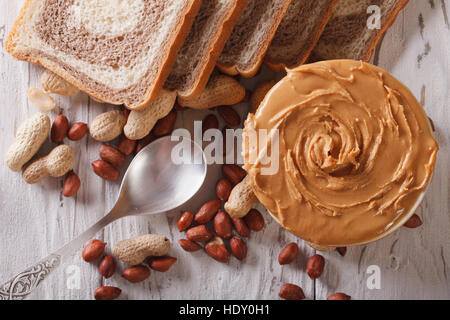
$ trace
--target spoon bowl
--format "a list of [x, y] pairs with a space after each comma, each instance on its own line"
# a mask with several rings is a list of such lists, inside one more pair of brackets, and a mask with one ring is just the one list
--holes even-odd
[[[172, 153], [179, 141], [172, 141], [170, 135], [159, 139], [153, 142], [141, 150], [137, 156], [133, 159], [127, 171], [124, 176], [119, 197], [120, 201], [126, 201], [129, 208], [137, 213], [150, 214], [154, 214], [169, 211], [185, 203], [195, 195], [202, 185], [206, 176], [207, 167], [205, 156], [200, 146], [190, 139], [191, 155], [190, 159], [184, 159], [183, 163], [178, 163], [172, 157]], [[200, 159], [197, 164], [196, 159]]]

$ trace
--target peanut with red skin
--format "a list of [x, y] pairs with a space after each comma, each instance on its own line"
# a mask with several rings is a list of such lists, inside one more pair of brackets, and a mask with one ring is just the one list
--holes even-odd
[[416, 228], [420, 227], [423, 224], [421, 219], [420, 218], [417, 214], [414, 214], [404, 225], [404, 227], [413, 229]]
[[286, 300], [303, 300], [305, 297], [303, 290], [298, 286], [293, 284], [288, 283], [284, 283], [279, 293], [280, 297]]
[[202, 249], [202, 246], [193, 241], [186, 239], [180, 239], [178, 242], [183, 249], [188, 252], [194, 252], [199, 250]]
[[194, 219], [194, 214], [190, 212], [186, 211], [180, 216], [180, 217], [177, 223], [178, 228], [180, 232], [184, 231], [189, 228], [192, 224]]
[[106, 180], [113, 181], [118, 179], [120, 174], [120, 172], [113, 166], [107, 162], [103, 160], [97, 160], [93, 162], [92, 161], [92, 166], [95, 173], [102, 178]]
[[73, 141], [78, 141], [82, 139], [86, 134], [88, 130], [88, 127], [86, 123], [79, 122], [74, 124], [73, 124], [70, 128], [67, 134], [68, 138]]
[[278, 259], [280, 265], [284, 265], [292, 263], [294, 261], [298, 254], [299, 249], [297, 244], [293, 242], [291, 243], [290, 243], [281, 251], [279, 256]]
[[177, 261], [177, 258], [168, 256], [164, 256], [160, 257], [153, 257], [149, 258], [148, 263], [149, 267], [155, 271], [164, 272], [168, 271], [173, 264]]
[[64, 115], [58, 115], [53, 122], [51, 129], [51, 138], [52, 142], [57, 143], [59, 143], [63, 141], [63, 140], [66, 136], [69, 129], [69, 122], [66, 116]]
[[218, 198], [219, 199], [223, 201], [227, 201], [230, 195], [232, 190], [232, 186], [231, 182], [227, 179], [225, 178], [223, 178], [219, 180], [216, 185], [216, 195]]
[[345, 256], [347, 251], [347, 248], [345, 247], [337, 247], [336, 250], [341, 256]]
[[242, 237], [246, 237], [246, 238], [250, 236], [250, 230], [246, 224], [243, 218], [232, 218], [232, 222], [235, 229], [238, 234]]
[[252, 95], [252, 91], [246, 89], [245, 95], [241, 102], [241, 103], [244, 102], [249, 102]]
[[230, 106], [221, 106], [217, 108], [217, 111], [227, 124], [233, 127], [239, 125], [241, 121], [239, 114]]
[[351, 300], [351, 296], [348, 295], [344, 293], [338, 292], [336, 293], [331, 295], [327, 297], [327, 300]]
[[67, 197], [71, 197], [75, 195], [78, 191], [81, 183], [79, 178], [76, 173], [75, 174], [72, 170], [66, 176], [64, 183], [62, 192], [63, 196]]
[[99, 258], [103, 254], [106, 244], [106, 243], [96, 239], [94, 239], [86, 245], [82, 253], [82, 258], [87, 262], [91, 262]]
[[222, 167], [222, 172], [225, 177], [235, 185], [242, 181], [245, 176], [247, 175], [246, 171], [239, 166], [234, 164], [224, 164]]
[[230, 246], [232, 254], [239, 260], [241, 261], [244, 260], [247, 254], [247, 246], [243, 240], [237, 237], [234, 237], [230, 239]]
[[214, 229], [219, 237], [226, 239], [230, 238], [232, 234], [232, 223], [230, 218], [224, 211], [219, 209], [217, 213], [214, 218]]
[[117, 288], [118, 287], [107, 286], [104, 286], [97, 288], [94, 293], [94, 296], [96, 300], [111, 300], [115, 299], [119, 297], [121, 293], [121, 289]]
[[248, 214], [244, 217], [244, 221], [245, 221], [247, 226], [252, 230], [257, 232], [262, 230], [264, 227], [264, 219], [261, 214], [257, 209], [251, 209]]
[[137, 154], [144, 148], [149, 144], [155, 140], [154, 134], [150, 133], [142, 139], [138, 140], [137, 143], [135, 151], [135, 154]]
[[106, 278], [110, 278], [115, 272], [116, 267], [116, 263], [114, 259], [111, 255], [106, 255], [101, 261], [99, 267], [99, 272], [102, 276]]
[[127, 136], [122, 135], [120, 138], [118, 149], [120, 152], [127, 156], [128, 156], [134, 152], [137, 142], [136, 140], [131, 140], [126, 137]]
[[221, 204], [220, 200], [216, 199], [209, 201], [202, 205], [202, 206], [197, 212], [195, 215], [195, 221], [199, 224], [205, 224], [212, 220], [217, 212], [220, 208]]
[[216, 116], [212, 114], [208, 114], [203, 120], [202, 125], [202, 133], [204, 134], [207, 130], [212, 129], [218, 129], [219, 127], [219, 122]]
[[141, 282], [148, 278], [150, 275], [150, 269], [145, 266], [133, 266], [135, 267], [130, 267], [124, 270], [123, 274], [122, 272], [122, 277], [132, 283], [136, 283]]
[[100, 149], [99, 155], [100, 154], [101, 159], [111, 164], [116, 167], [122, 167], [126, 162], [126, 156], [120, 152], [120, 151], [115, 148], [111, 146], [105, 145], [103, 144]]
[[194, 242], [206, 242], [210, 240], [214, 235], [215, 234], [204, 225], [198, 225], [200, 226], [193, 227], [187, 230], [186, 235], [186, 237], [190, 240]]
[[308, 259], [306, 269], [307, 273], [312, 280], [319, 278], [322, 274], [324, 269], [325, 264], [325, 260], [322, 255], [316, 254], [315, 255]]
[[219, 262], [226, 263], [228, 262], [230, 258], [230, 254], [225, 245], [223, 241], [220, 237], [215, 237], [205, 245], [205, 251], [214, 259]]
[[162, 118], [162, 119], [158, 120], [155, 126], [152, 131], [153, 134], [157, 137], [161, 137], [169, 134], [173, 131], [177, 116], [177, 112], [173, 109], [169, 114]]

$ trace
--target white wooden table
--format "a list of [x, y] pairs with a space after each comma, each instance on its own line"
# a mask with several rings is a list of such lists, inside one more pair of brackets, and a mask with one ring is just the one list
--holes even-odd
[[[440, 147], [434, 178], [423, 203], [418, 212], [424, 223], [419, 229], [412, 230], [403, 228], [387, 238], [369, 245], [349, 248], [346, 256], [342, 257], [336, 252], [325, 253], [326, 263], [324, 275], [316, 281], [309, 280], [305, 272], [306, 259], [315, 252], [279, 226], [265, 213], [266, 226], [263, 232], [252, 234], [248, 241], [249, 253], [244, 264], [233, 258], [227, 266], [214, 261], [203, 252], [187, 253], [178, 246], [177, 240], [184, 236], [176, 229], [176, 221], [181, 209], [171, 213], [148, 217], [130, 217], [114, 223], [96, 236], [111, 245], [119, 240], [148, 233], [166, 234], [174, 244], [170, 254], [179, 259], [168, 273], [153, 272], [147, 282], [131, 285], [120, 277], [123, 264], [112, 278], [105, 280], [99, 275], [96, 264], [85, 263], [80, 256], [81, 250], [65, 265], [61, 267], [38, 288], [32, 297], [40, 299], [91, 299], [96, 288], [102, 285], [115, 285], [123, 289], [121, 299], [276, 299], [281, 283], [288, 282], [299, 284], [309, 299], [324, 299], [331, 293], [342, 291], [357, 299], [450, 299], [450, 206], [449, 192], [450, 170], [449, 146], [450, 138], [450, 24], [450, 0], [411, 0], [387, 34], [375, 56], [374, 63], [388, 70], [405, 83], [423, 104], [427, 113], [434, 121], [436, 128], [435, 135]], [[119, 183], [106, 182], [93, 174], [90, 163], [98, 158], [99, 143], [90, 138], [86, 138], [79, 143], [68, 142], [75, 150], [75, 169], [83, 182], [76, 198], [64, 198], [61, 194], [62, 179], [49, 179], [37, 185], [27, 185], [19, 174], [11, 172], [2, 161], [0, 168], [0, 283], [52, 252], [79, 234], [104, 215], [114, 203]], [[38, 87], [42, 68], [26, 63], [16, 61], [5, 52], [4, 43], [23, 1], [0, 0], [0, 102], [1, 106], [0, 127], [0, 154], [4, 155], [12, 141], [18, 124], [38, 110], [27, 102], [26, 93], [29, 87]], [[58, 107], [51, 115], [52, 119], [62, 111], [71, 121], [90, 122], [96, 115], [113, 107], [97, 103], [83, 93], [70, 98], [56, 97]], [[215, 182], [219, 174], [219, 167], [211, 167], [203, 191], [183, 208], [195, 211], [202, 202], [213, 198]], [[301, 247], [301, 257], [292, 265], [281, 267], [276, 260], [284, 244], [295, 240]], [[193, 119], [202, 119], [209, 111], [184, 111], [178, 115], [177, 126], [192, 126]], [[374, 265], [380, 268], [380, 289], [370, 289], [367, 285], [370, 275], [366, 270]], [[52, 148], [51, 143], [46, 143], [40, 154], [45, 154]], [[244, 104], [237, 107], [243, 116], [249, 108]], [[251, 88], [255, 85], [255, 80], [245, 80], [244, 84]], [[262, 78], [272, 76], [271, 72], [263, 72]]]

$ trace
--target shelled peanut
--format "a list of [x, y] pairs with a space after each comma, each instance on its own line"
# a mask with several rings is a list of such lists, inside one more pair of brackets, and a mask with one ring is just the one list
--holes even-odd
[[231, 217], [236, 218], [241, 218], [245, 216], [250, 210], [257, 201], [252, 188], [249, 183], [249, 178], [247, 175], [243, 180], [236, 185], [232, 190], [227, 201], [224, 206], [226, 211]]
[[[170, 133], [176, 118], [176, 111], [171, 111], [175, 103], [176, 97], [176, 92], [163, 89], [157, 99], [144, 109], [131, 111], [124, 127], [124, 133], [127, 138], [131, 140], [138, 140], [142, 139], [149, 134], [152, 129], [153, 129], [162, 135], [166, 134], [165, 131]], [[158, 123], [159, 119], [163, 119]]]
[[45, 92], [57, 94], [65, 96], [71, 96], [77, 94], [80, 90], [59, 76], [52, 72], [47, 69], [41, 76], [41, 85]]
[[199, 109], [207, 109], [224, 105], [233, 105], [242, 101], [246, 95], [246, 90], [237, 80], [232, 77], [219, 74], [212, 76], [201, 94], [193, 98], [185, 98], [179, 97], [178, 100], [179, 106], [188, 107]]
[[56, 147], [46, 156], [35, 160], [24, 170], [23, 175], [24, 180], [29, 184], [37, 183], [49, 176], [54, 177], [59, 177], [64, 175], [73, 168], [73, 152], [71, 147], [65, 145], [61, 145]]
[[42, 113], [36, 113], [36, 114], [22, 123], [17, 130], [15, 142], [11, 145], [6, 154], [5, 158], [5, 162], [12, 171], [20, 171], [24, 165], [26, 163], [35, 155], [46, 140], [50, 131], [51, 123], [50, 118], [46, 115]]
[[[109, 278], [113, 276], [116, 271], [116, 264], [114, 256], [129, 266], [121, 274], [124, 279], [131, 283], [136, 283], [144, 281], [150, 276], [150, 268], [157, 271], [166, 272], [178, 259], [167, 255], [170, 249], [170, 242], [165, 236], [161, 235], [148, 234], [135, 238], [122, 240], [115, 244], [112, 250], [114, 255], [107, 254], [103, 256], [105, 251], [106, 243], [96, 239], [88, 243], [83, 250], [82, 257], [86, 262], [93, 262], [101, 258], [98, 268], [99, 273], [105, 278]], [[122, 291], [116, 287], [106, 287], [104, 286], [97, 289], [94, 293], [95, 299], [108, 300], [117, 298]], [[142, 264], [147, 257], [147, 263], [149, 267]]]
[[266, 95], [270, 90], [276, 83], [273, 79], [268, 81], [262, 82], [256, 87], [251, 96], [250, 101], [250, 113], [255, 113]]
[[126, 119], [124, 113], [120, 110], [115, 110], [103, 113], [94, 118], [92, 122], [89, 127], [90, 135], [96, 140], [102, 142], [107, 142], [113, 140], [121, 134], [124, 127], [126, 123]]
[[152, 256], [162, 256], [167, 255], [170, 249], [171, 245], [169, 240], [165, 236], [161, 235], [148, 234], [135, 238], [122, 240], [115, 244], [113, 248], [113, 253], [118, 259], [127, 264], [132, 266], [137, 265], [143, 262], [147, 257]]

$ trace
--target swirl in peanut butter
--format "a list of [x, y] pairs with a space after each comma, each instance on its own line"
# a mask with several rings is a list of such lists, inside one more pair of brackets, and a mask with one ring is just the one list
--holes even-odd
[[249, 115], [244, 132], [245, 138], [250, 130], [279, 129], [279, 171], [273, 175], [261, 175], [262, 162], [248, 159], [257, 159], [263, 149], [270, 153], [271, 140], [259, 141], [258, 148], [250, 147], [244, 138], [244, 160], [255, 194], [264, 206], [273, 214], [282, 226], [303, 239], [321, 245], [348, 245], [368, 242], [380, 237], [400, 222], [416, 205], [430, 180], [434, 167], [438, 146], [433, 138], [427, 117], [418, 102], [406, 87], [384, 70], [366, 63], [349, 60], [335, 60], [306, 65], [294, 69], [270, 91], [256, 113]]

